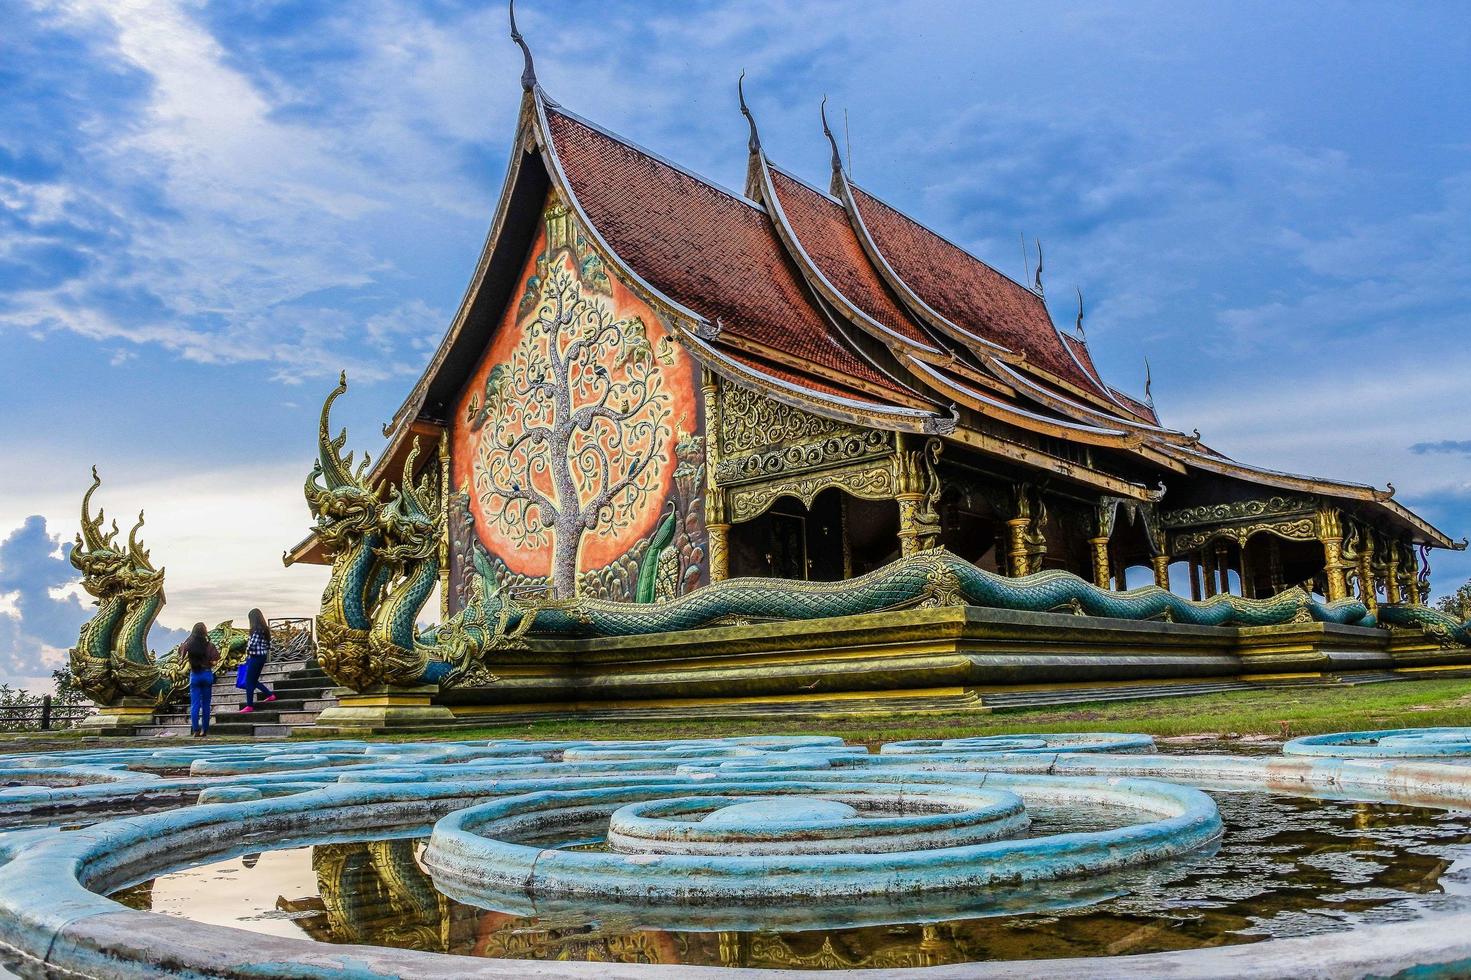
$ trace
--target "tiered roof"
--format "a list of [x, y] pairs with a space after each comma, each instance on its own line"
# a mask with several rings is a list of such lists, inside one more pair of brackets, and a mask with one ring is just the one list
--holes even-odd
[[[849, 180], [834, 143], [830, 193], [818, 190], [767, 159], [751, 115], [750, 152], [746, 196], [727, 190], [559, 107], [536, 84], [528, 56], [525, 97], [515, 150], [492, 232], [465, 301], [432, 363], [389, 429], [403, 433], [414, 418], [442, 418], [446, 392], [457, 391], [470, 364], [463, 351], [484, 349], [497, 317], [476, 309], [502, 293], [485, 285], [503, 236], [513, 249], [527, 237], [508, 234], [513, 214], [529, 215], [523, 202], [550, 188], [576, 212], [611, 266], [656, 309], [667, 313], [690, 353], [708, 369], [803, 409], [874, 427], [948, 435], [965, 445], [1048, 468], [1062, 478], [1141, 500], [1159, 495], [1154, 489], [1006, 442], [961, 422], [961, 410], [1053, 438], [1115, 450], [1152, 473], [1208, 473], [1275, 487], [1302, 489], [1367, 505], [1424, 542], [1448, 547], [1449, 539], [1372, 487], [1269, 472], [1236, 463], [1200, 444], [1198, 437], [1161, 426], [1151, 403], [1125, 394], [1105, 383], [1082, 335], [1057, 330], [1042, 298]], [[382, 465], [407, 451], [397, 444]]]

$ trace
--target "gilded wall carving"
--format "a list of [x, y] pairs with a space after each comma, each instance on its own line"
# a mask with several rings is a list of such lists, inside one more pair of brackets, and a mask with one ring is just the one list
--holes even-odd
[[1171, 528], [1186, 527], [1203, 524], [1251, 520], [1263, 517], [1314, 512], [1318, 502], [1312, 497], [1288, 495], [1276, 495], [1268, 498], [1198, 506], [1160, 512], [1160, 520], [1163, 525]]
[[838, 487], [857, 497], [878, 500], [892, 499], [896, 492], [893, 469], [886, 460], [865, 465], [824, 471], [810, 475], [736, 487], [728, 490], [729, 514], [734, 522], [748, 521], [760, 515], [780, 497], [790, 495], [809, 507], [814, 498], [825, 489]]
[[831, 435], [840, 435], [855, 431], [846, 424], [809, 413], [770, 399], [751, 389], [732, 383], [720, 385], [721, 446], [724, 454], [735, 454], [798, 442], [803, 443], [820, 441]]
[[1270, 533], [1280, 538], [1302, 541], [1314, 541], [1318, 539], [1317, 527], [1313, 518], [1305, 517], [1295, 520], [1273, 521], [1206, 529], [1185, 533], [1179, 533], [1174, 536], [1172, 551], [1177, 554], [1196, 549], [1213, 540], [1229, 540], [1243, 546], [1249, 538], [1259, 533]]
[[766, 480], [791, 474], [849, 464], [892, 453], [892, 435], [881, 431], [860, 428], [826, 418], [780, 403], [748, 388], [726, 382], [719, 388], [719, 450], [714, 479], [721, 485]]
[[[648, 600], [655, 584], [651, 574], [671, 546], [678, 552], [677, 582], [697, 582], [703, 577], [704, 533], [689, 534], [691, 520], [703, 527], [701, 490], [703, 459], [696, 366], [674, 337], [673, 326], [609, 271], [567, 207], [552, 195], [545, 205], [541, 230], [521, 274], [518, 298], [506, 309], [488, 347], [457, 400], [450, 461], [452, 485], [468, 493], [468, 528], [475, 543], [503, 568], [506, 583], [549, 584], [562, 598], [579, 594]], [[452, 548], [450, 558], [465, 578], [469, 554]]]
[[855, 431], [842, 434], [835, 434], [817, 443], [797, 444], [721, 459], [716, 470], [716, 481], [722, 485], [768, 479], [775, 476], [841, 465], [871, 457], [888, 455], [891, 451], [888, 434], [877, 430]]

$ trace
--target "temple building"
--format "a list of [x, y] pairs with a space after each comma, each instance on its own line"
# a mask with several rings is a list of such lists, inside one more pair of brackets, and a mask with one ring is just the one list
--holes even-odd
[[[469, 288], [430, 364], [388, 426], [389, 446], [376, 472], [393, 480], [415, 443], [441, 446], [414, 465], [439, 466], [450, 495], [443, 542], [443, 612], [458, 612], [475, 569], [523, 591], [655, 602], [737, 575], [840, 581], [936, 545], [1004, 576], [1063, 568], [1111, 590], [1153, 582], [1202, 599], [1223, 592], [1259, 598], [1299, 584], [1330, 599], [1421, 603], [1427, 594], [1425, 550], [1458, 546], [1381, 488], [1270, 470], [1227, 458], [1193, 433], [1164, 424], [1149, 399], [1128, 395], [1102, 378], [1080, 326], [1059, 331], [1037, 287], [1014, 281], [851, 180], [830, 131], [831, 172], [823, 189], [772, 160], [742, 94], [749, 135], [745, 190], [729, 191], [560, 107], [537, 84], [528, 53], [521, 109], [499, 202]], [[293, 557], [321, 561], [311, 539]]]

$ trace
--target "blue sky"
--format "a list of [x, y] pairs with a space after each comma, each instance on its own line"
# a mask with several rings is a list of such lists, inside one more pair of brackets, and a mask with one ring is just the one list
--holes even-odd
[[[734, 78], [743, 69], [769, 154], [821, 184], [827, 168], [816, 108], [824, 92], [847, 123], [856, 180], [1021, 279], [1020, 235], [1043, 240], [1055, 320], [1072, 323], [1074, 283], [1085, 289], [1093, 354], [1113, 382], [1137, 392], [1148, 355], [1163, 418], [1254, 464], [1396, 485], [1402, 499], [1454, 535], [1471, 532], [1471, 427], [1464, 412], [1471, 257], [1471, 11], [1464, 3], [1050, 3], [523, 0], [519, 16], [547, 90], [565, 105], [728, 186], [743, 186], [745, 129], [734, 103]], [[279, 556], [308, 523], [299, 488], [310, 461], [317, 406], [340, 368], [355, 381], [340, 410], [357, 447], [377, 451], [378, 430], [417, 376], [459, 300], [490, 220], [518, 103], [520, 63], [499, 4], [82, 2], [7, 5], [0, 54], [0, 466], [0, 682], [40, 684], [86, 615], [62, 559], [92, 462], [105, 476], [100, 501], [121, 516], [148, 507], [147, 543], [169, 571], [165, 625], [228, 619], [259, 603], [274, 615], [311, 613], [323, 578], [319, 569], [280, 569]], [[1471, 557], [1439, 554], [1436, 585], [1445, 590], [1471, 576]]]

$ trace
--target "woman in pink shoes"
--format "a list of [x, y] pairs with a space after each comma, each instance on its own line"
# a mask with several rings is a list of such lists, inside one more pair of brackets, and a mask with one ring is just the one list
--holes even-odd
[[258, 679], [268, 659], [272, 646], [271, 633], [267, 622], [261, 611], [257, 608], [249, 611], [250, 634], [247, 643], [247, 655], [244, 680], [245, 706], [241, 709], [242, 713], [254, 711], [254, 700], [257, 689], [265, 695], [263, 701], [268, 702], [276, 700], [274, 693]]

